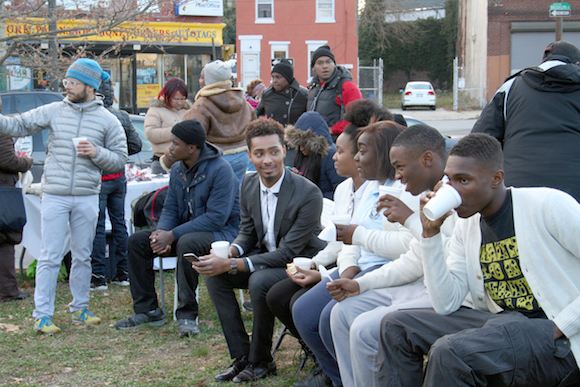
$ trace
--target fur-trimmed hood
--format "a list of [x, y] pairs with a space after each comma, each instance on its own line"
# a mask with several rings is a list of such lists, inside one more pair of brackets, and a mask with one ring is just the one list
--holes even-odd
[[[152, 98], [149, 103], [149, 107], [161, 107], [166, 108], [165, 102], [163, 98], [160, 99], [156, 98]], [[192, 103], [188, 100], [187, 99], [180, 110], [187, 110], [192, 107]]]
[[331, 148], [332, 140], [327, 123], [318, 112], [311, 111], [303, 113], [294, 126], [290, 125], [285, 128], [285, 137], [286, 141], [290, 147], [297, 149], [302, 146], [308, 148], [313, 153], [318, 154], [325, 158]]

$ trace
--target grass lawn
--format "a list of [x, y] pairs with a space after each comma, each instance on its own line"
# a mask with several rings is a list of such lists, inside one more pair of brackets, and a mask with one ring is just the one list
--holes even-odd
[[[384, 92], [383, 95], [383, 105], [388, 109], [401, 109], [401, 92]], [[452, 110], [453, 106], [453, 92], [441, 92], [436, 94], [437, 100], [436, 108], [442, 108], [446, 110]]]
[[[200, 304], [199, 322], [201, 334], [192, 338], [180, 338], [177, 332], [177, 322], [170, 319], [164, 327], [145, 327], [130, 331], [119, 331], [114, 328], [114, 323], [133, 314], [130, 288], [110, 285], [107, 291], [91, 292], [90, 310], [103, 320], [101, 324], [93, 327], [86, 327], [72, 324], [67, 305], [71, 298], [67, 282], [59, 282], [57, 286], [54, 323], [62, 329], [62, 333], [52, 336], [37, 335], [33, 330], [34, 321], [31, 315], [34, 307], [32, 296], [22, 301], [0, 303], [0, 385], [88, 386], [223, 386], [234, 384], [214, 382], [214, 375], [228, 366], [231, 362], [217, 315], [208, 295], [203, 276], [200, 276], [199, 296]], [[278, 376], [272, 376], [249, 386], [292, 386], [295, 381], [305, 378], [312, 365], [310, 360], [305, 368], [296, 376], [301, 353], [297, 339], [287, 336], [274, 356], [278, 367]], [[173, 305], [174, 281], [174, 272], [165, 272], [166, 301], [170, 309]], [[243, 314], [247, 329], [251, 332], [252, 316], [247, 310]], [[21, 281], [21, 290], [33, 291], [33, 282]], [[274, 337], [274, 343], [282, 328], [281, 323], [277, 322]]]

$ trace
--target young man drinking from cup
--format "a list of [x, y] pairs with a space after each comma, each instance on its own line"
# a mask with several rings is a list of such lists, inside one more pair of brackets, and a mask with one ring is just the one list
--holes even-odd
[[[431, 221], [421, 214], [423, 232], [420, 240], [425, 282], [434, 309], [419, 309], [394, 312], [383, 318], [381, 329], [381, 385], [396, 386], [489, 385], [552, 386], [576, 384], [580, 379], [579, 361], [580, 357], [580, 241], [577, 236], [580, 216], [580, 206], [574, 198], [563, 192], [548, 188], [507, 188], [504, 184], [503, 157], [500, 142], [488, 135], [479, 133], [465, 136], [451, 149], [445, 170], [450, 183], [460, 194], [462, 203], [456, 210], [459, 217], [447, 253], [441, 246], [441, 226], [445, 217]], [[462, 306], [469, 292], [473, 303], [473, 309]], [[429, 353], [427, 368], [423, 371], [423, 357]]]

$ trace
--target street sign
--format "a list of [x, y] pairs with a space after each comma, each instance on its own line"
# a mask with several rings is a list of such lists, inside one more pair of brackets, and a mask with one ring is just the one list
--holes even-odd
[[550, 5], [549, 12], [550, 17], [567, 17], [571, 15], [571, 8], [570, 4], [566, 3], [554, 3]]

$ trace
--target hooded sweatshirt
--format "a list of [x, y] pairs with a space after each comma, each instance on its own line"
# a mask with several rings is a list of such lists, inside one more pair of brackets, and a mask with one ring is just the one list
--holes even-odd
[[[318, 185], [322, 192], [323, 196], [332, 200], [334, 191], [337, 185], [345, 179], [337, 175], [334, 165], [333, 157], [336, 151], [336, 146], [333, 142], [326, 122], [320, 114], [313, 111], [302, 114], [294, 126], [288, 126], [285, 131], [286, 140], [289, 146], [297, 150], [297, 154], [294, 167], [298, 168], [305, 176]], [[314, 162], [313, 159], [314, 155], [319, 155], [320, 159], [319, 173], [312, 170]], [[298, 148], [306, 148], [310, 151], [310, 155], [306, 158]]]
[[504, 83], [484, 109], [472, 132], [485, 132], [500, 140], [503, 146], [505, 179], [506, 185], [517, 187], [545, 186], [559, 189], [569, 193], [580, 202], [580, 153], [577, 148], [580, 141], [580, 66], [559, 59], [557, 55], [553, 55], [537, 67], [525, 69], [511, 77]]
[[247, 124], [256, 118], [255, 111], [245, 99], [243, 89], [239, 88], [232, 88], [229, 80], [208, 85], [203, 88], [197, 93], [194, 104], [183, 117], [184, 120], [195, 118], [200, 122], [205, 129], [207, 134], [207, 141], [221, 148], [227, 154], [231, 152], [238, 153], [247, 150], [245, 137]]

